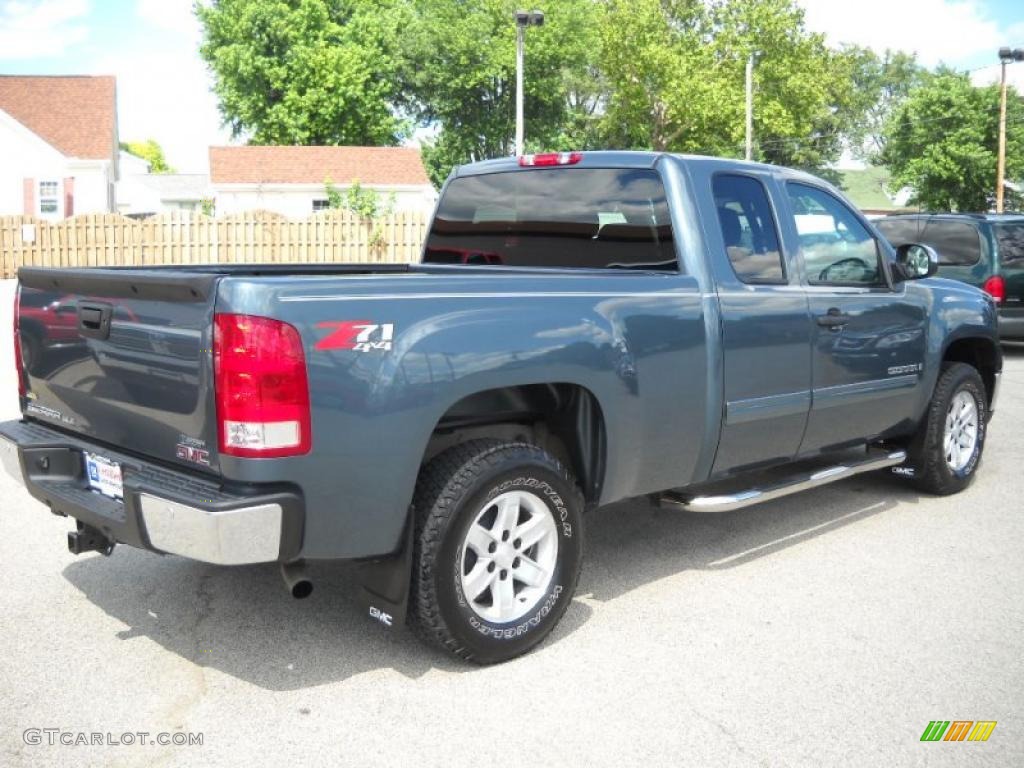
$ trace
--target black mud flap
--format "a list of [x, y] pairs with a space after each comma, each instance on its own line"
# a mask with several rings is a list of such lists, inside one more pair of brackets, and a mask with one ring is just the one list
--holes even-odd
[[407, 520], [400, 550], [394, 554], [387, 557], [363, 561], [359, 565], [359, 579], [361, 588], [360, 599], [368, 615], [390, 630], [404, 627], [407, 610], [413, 558], [413, 539], [415, 527], [411, 509]]

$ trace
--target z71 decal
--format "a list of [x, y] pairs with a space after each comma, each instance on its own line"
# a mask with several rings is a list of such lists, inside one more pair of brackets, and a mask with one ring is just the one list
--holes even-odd
[[315, 349], [319, 351], [336, 350], [351, 350], [359, 352], [391, 351], [394, 332], [394, 324], [390, 323], [379, 324], [364, 320], [355, 321], [330, 321], [318, 323], [317, 328], [332, 330], [329, 334], [316, 343]]

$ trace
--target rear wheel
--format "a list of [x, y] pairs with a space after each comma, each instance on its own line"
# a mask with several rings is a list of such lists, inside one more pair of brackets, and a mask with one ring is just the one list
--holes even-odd
[[525, 653], [543, 640], [564, 614], [576, 586], [581, 562], [581, 495], [570, 475], [553, 456], [534, 445], [493, 440], [473, 440], [436, 456], [421, 472], [414, 505], [417, 517], [410, 623], [421, 636], [460, 657], [482, 663], [497, 663]]
[[982, 379], [975, 367], [962, 363], [952, 363], [944, 367], [922, 424], [910, 448], [908, 463], [914, 470], [915, 483], [922, 489], [935, 494], [946, 495], [961, 491], [969, 485], [975, 474], [982, 455], [986, 433], [986, 419], [987, 397]]

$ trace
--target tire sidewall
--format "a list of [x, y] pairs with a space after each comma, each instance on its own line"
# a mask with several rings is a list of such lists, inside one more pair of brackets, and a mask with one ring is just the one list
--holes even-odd
[[[918, 477], [917, 484], [925, 490], [942, 495], [959, 492], [967, 487], [973, 480], [982, 457], [987, 431], [987, 401], [982, 381], [974, 368], [958, 365], [949, 370], [940, 381], [940, 387], [929, 411], [929, 421], [923, 442], [914, 452], [917, 456], [914, 463]], [[953, 470], [946, 461], [944, 447], [945, 425], [947, 415], [953, 399], [961, 391], [969, 393], [974, 400], [978, 413], [978, 435], [973, 453], [965, 467], [960, 470]]]
[[[986, 399], [983, 390], [979, 388], [978, 383], [974, 377], [965, 376], [953, 386], [948, 397], [944, 402], [939, 426], [938, 447], [941, 454], [941, 460], [940, 469], [952, 480], [967, 484], [973, 476], [981, 459], [987, 430], [986, 417]], [[953, 470], [946, 461], [944, 450], [945, 423], [948, 412], [953, 400], [959, 392], [967, 392], [974, 400], [977, 413], [978, 431], [973, 452], [967, 464], [960, 470]]]
[[[502, 660], [522, 653], [542, 640], [553, 628], [566, 610], [575, 590], [582, 553], [581, 505], [576, 488], [565, 478], [538, 460], [533, 452], [524, 449], [523, 454], [510, 453], [500, 465], [480, 475], [458, 503], [440, 550], [435, 576], [439, 611], [450, 631], [482, 662]], [[476, 614], [463, 592], [461, 583], [462, 549], [469, 528], [482, 508], [490, 501], [501, 494], [517, 490], [532, 493], [543, 501], [554, 518], [558, 539], [558, 553], [554, 572], [545, 594], [527, 614], [511, 622], [498, 624], [486, 620]]]

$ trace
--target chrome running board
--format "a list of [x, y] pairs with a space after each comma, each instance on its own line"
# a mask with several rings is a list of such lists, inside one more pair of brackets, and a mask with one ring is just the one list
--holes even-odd
[[664, 506], [672, 506], [689, 512], [711, 513], [726, 512], [779, 498], [851, 477], [858, 474], [898, 465], [906, 461], [906, 454], [904, 450], [886, 451], [869, 450], [865, 458], [859, 461], [850, 461], [808, 473], [798, 474], [777, 483], [761, 488], [756, 488], [720, 495], [698, 496], [688, 496], [679, 491], [669, 491], [659, 497], [659, 502]]

